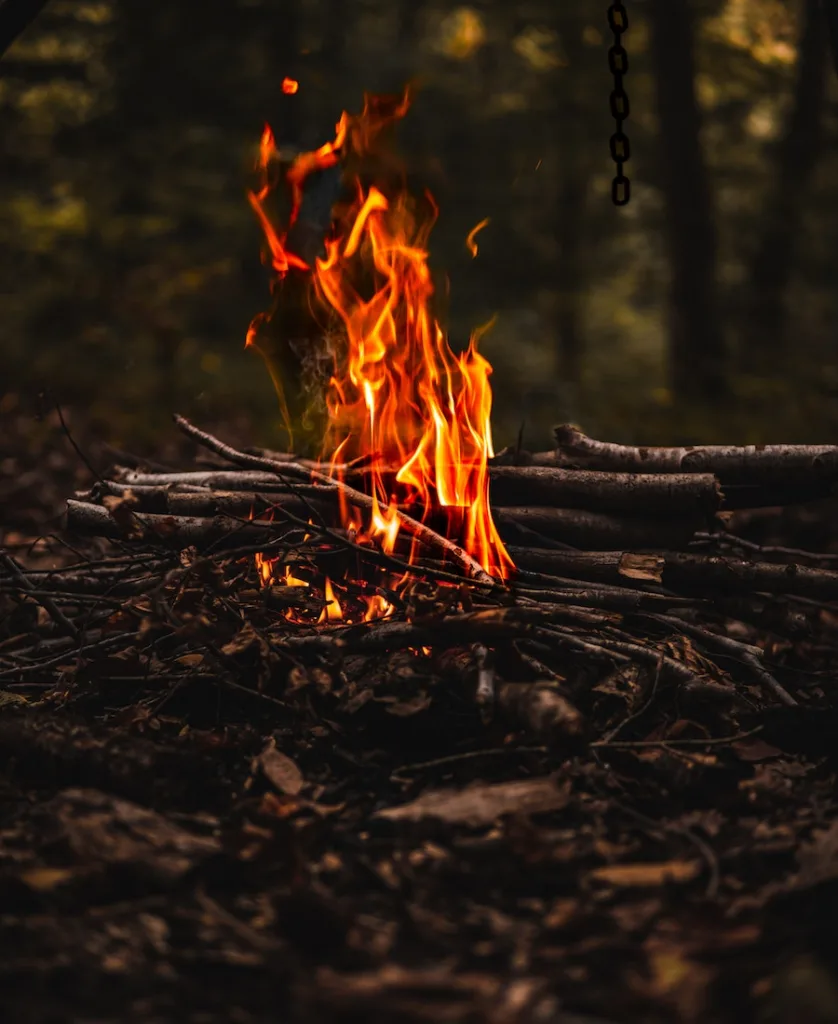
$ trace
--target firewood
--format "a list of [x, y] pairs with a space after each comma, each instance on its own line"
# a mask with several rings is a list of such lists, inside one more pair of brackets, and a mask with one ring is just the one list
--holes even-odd
[[[591, 511], [637, 514], [673, 514], [701, 512], [708, 516], [717, 511], [773, 507], [824, 498], [833, 493], [834, 483], [830, 478], [752, 483], [726, 483], [723, 491], [713, 474], [680, 472], [640, 473], [579, 470], [542, 465], [509, 466], [502, 462], [489, 465], [490, 497], [493, 506], [536, 505], [587, 509]], [[136, 489], [151, 487], [229, 491], [287, 491], [290, 486], [285, 474], [293, 478], [295, 491], [310, 485], [311, 472], [319, 468], [315, 462], [291, 462], [291, 456], [282, 456], [282, 479], [275, 474], [256, 470], [213, 470], [164, 473], [148, 473], [117, 467], [114, 482]], [[363, 486], [363, 469], [351, 466], [341, 478], [354, 485]], [[542, 456], [555, 461], [555, 453], [549, 452]]]
[[700, 528], [703, 521], [700, 517], [618, 517], [576, 509], [546, 508], [493, 508], [494, 521], [504, 539], [521, 539], [523, 530], [557, 540], [576, 548], [594, 550], [678, 548], [686, 545]]
[[575, 466], [592, 470], [652, 473], [713, 473], [723, 484], [776, 483], [786, 485], [799, 481], [826, 480], [833, 484], [838, 478], [838, 445], [755, 445], [739, 446], [721, 445], [666, 447], [638, 447], [598, 441], [587, 436], [574, 426], [565, 424], [555, 428], [556, 451], [537, 455], [533, 460], [536, 465]]
[[[495, 581], [476, 560], [461, 547], [405, 513], [396, 510], [395, 514], [401, 527], [419, 542], [442, 551], [460, 566], [469, 577], [492, 587]], [[183, 432], [209, 449], [235, 463], [249, 468], [274, 470], [284, 474], [292, 464], [274, 463], [269, 459], [252, 456], [240, 452], [192, 424], [182, 416], [175, 415], [175, 422]], [[373, 498], [343, 484], [343, 493], [346, 500], [355, 507], [370, 511], [373, 507]], [[328, 484], [332, 482], [328, 475], [314, 471], [310, 474], [313, 481]]]
[[[153, 514], [132, 511], [131, 516], [136, 528], [136, 539], [143, 539], [156, 545], [178, 549], [194, 546], [200, 549], [211, 545], [219, 548], [230, 547], [236, 544], [257, 544], [269, 542], [276, 533], [279, 524], [259, 521], [249, 522], [223, 516], [207, 518]], [[114, 539], [125, 538], [130, 529], [113, 517], [107, 509], [102, 506], [70, 499], [67, 503], [67, 528], [72, 533]]]
[[646, 515], [686, 513], [712, 515], [722, 506], [717, 479], [711, 474], [640, 475], [628, 473], [606, 473], [579, 471], [537, 466], [491, 466], [490, 471], [490, 493], [492, 505], [497, 507], [529, 505], [587, 509], [594, 511], [641, 514]]
[[[838, 572], [795, 565], [781, 565], [670, 551], [656, 555], [657, 567], [650, 571], [649, 580], [680, 592], [737, 594], [748, 593], [766, 593], [804, 596], [822, 601], [838, 601]], [[626, 572], [628, 555], [625, 551], [601, 552], [562, 551], [513, 546], [509, 552], [519, 568], [565, 576], [569, 575], [595, 582], [626, 585], [630, 579]]]
[[[134, 508], [138, 513], [174, 517], [168, 532], [200, 547], [218, 543], [219, 524], [207, 522], [202, 529], [197, 519], [214, 520], [219, 516], [240, 519], [275, 516], [280, 523], [292, 516], [307, 522], [313, 515], [332, 526], [339, 526], [337, 500], [340, 488], [303, 485], [292, 493], [272, 491], [262, 494], [255, 492], [178, 491], [164, 487], [111, 484], [104, 482], [92, 493], [78, 495], [83, 504], [103, 491], [132, 495]], [[640, 549], [663, 545], [674, 548], [686, 545], [704, 523], [703, 519], [684, 516], [679, 518], [617, 517], [571, 508], [534, 507], [512, 508], [494, 508], [494, 519], [502, 538], [515, 541], [536, 534], [587, 550]], [[75, 532], [95, 532], [102, 520], [92, 513], [82, 514], [75, 507], [70, 518]], [[428, 516], [422, 507], [398, 506], [400, 511], [444, 530], [444, 516], [438, 511]]]

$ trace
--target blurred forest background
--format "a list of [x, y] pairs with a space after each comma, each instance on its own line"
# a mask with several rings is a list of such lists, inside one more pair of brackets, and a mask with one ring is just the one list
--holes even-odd
[[[269, 122], [282, 142], [313, 147], [330, 138], [341, 109], [360, 110], [363, 91], [396, 91], [410, 78], [419, 90], [398, 136], [413, 178], [428, 184], [442, 211], [431, 241], [434, 266], [451, 280], [444, 310], [455, 347], [495, 312], [499, 322], [481, 345], [494, 366], [496, 444], [512, 443], [526, 420], [525, 444], [546, 448], [551, 423], [570, 419], [611, 440], [830, 441], [838, 434], [838, 92], [817, 0], [627, 0], [631, 203], [612, 206], [607, 0], [475, 0], [467, 6], [441, 0], [53, 0], [0, 63], [0, 253], [3, 297], [0, 341], [0, 401], [8, 407], [45, 387], [119, 442], [155, 436], [175, 409], [208, 423], [235, 415], [253, 424], [253, 443], [275, 444], [279, 411], [260, 358], [243, 349], [248, 322], [270, 303], [260, 232], [245, 197], [263, 123]], [[464, 243], [470, 228], [489, 216], [473, 261]], [[281, 94], [286, 74], [301, 82], [296, 96]]]

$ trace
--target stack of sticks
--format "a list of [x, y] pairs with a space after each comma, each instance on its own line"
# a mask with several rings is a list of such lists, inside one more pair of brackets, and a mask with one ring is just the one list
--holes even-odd
[[[443, 585], [466, 581], [473, 589], [470, 617], [454, 614], [449, 638], [441, 612], [430, 629], [408, 603], [370, 581], [376, 572], [359, 570], [356, 584], [392, 598], [398, 611], [387, 622], [366, 623], [357, 642], [371, 651], [459, 640], [483, 643], [519, 635], [542, 649], [544, 672], [548, 672], [545, 630], [559, 630], [562, 647], [593, 658], [661, 667], [682, 684], [707, 688], [697, 669], [662, 649], [657, 632], [677, 634], [711, 660], [720, 656], [728, 674], [733, 664], [771, 700], [793, 706], [798, 700], [762, 663], [770, 635], [792, 645], [809, 640], [825, 626], [820, 611], [838, 598], [838, 557], [784, 548], [762, 549], [725, 531], [726, 512], [798, 503], [832, 495], [838, 476], [838, 446], [636, 448], [594, 441], [568, 425], [556, 429], [556, 449], [540, 454], [504, 451], [494, 460], [490, 470], [492, 511], [517, 568], [513, 579], [504, 583], [493, 579], [463, 550], [410, 509], [399, 511], [405, 535], [422, 553], [410, 568], [405, 558], [358, 546], [339, 526], [339, 498], [367, 511], [372, 501], [360, 488], [365, 466], [348, 464], [339, 483], [316, 465], [283, 453], [238, 451], [177, 416], [179, 428], [230, 465], [210, 469], [154, 473], [120, 469], [68, 503], [68, 527], [73, 534], [108, 538], [163, 552], [191, 548], [213, 560], [261, 550], [292, 565], [349, 550], [357, 564], [412, 572], [413, 577]], [[294, 638], [285, 625], [278, 643], [317, 651], [334, 642], [324, 626]], [[281, 591], [294, 589], [273, 586], [273, 597], [282, 604]]]
[[[676, 693], [675, 713], [687, 697], [724, 703], [728, 728], [748, 726], [742, 711], [816, 701], [819, 672], [831, 672], [838, 617], [838, 556], [776, 547], [764, 550], [722, 528], [725, 511], [830, 497], [836, 482], [838, 448], [831, 446], [706, 447], [691, 449], [639, 449], [594, 441], [569, 426], [556, 429], [556, 450], [542, 455], [502, 452], [491, 468], [492, 506], [516, 567], [510, 581], [494, 580], [470, 555], [410, 509], [399, 511], [412, 558], [361, 544], [340, 527], [338, 498], [368, 511], [372, 500], [354, 484], [363, 479], [364, 465], [345, 466], [344, 482], [336, 482], [316, 466], [284, 454], [241, 452], [178, 417], [181, 430], [226, 462], [205, 470], [165, 473], [119, 470], [67, 504], [71, 535], [97, 539], [82, 562], [64, 569], [28, 571], [7, 553], [0, 559], [0, 597], [23, 615], [21, 631], [0, 639], [0, 679], [7, 685], [57, 684], [103, 657], [108, 678], [115, 672], [114, 650], [131, 651], [148, 685], [209, 679], [272, 701], [266, 690], [252, 691], [251, 650], [259, 648], [265, 679], [282, 678], [283, 666], [307, 664], [335, 667], [350, 653], [366, 673], [380, 673], [379, 658], [430, 659], [432, 674], [444, 676], [452, 656], [463, 678], [474, 678], [477, 703], [506, 707], [531, 731], [544, 732], [546, 707], [567, 729], [569, 701], [596, 719], [603, 708], [590, 679], [634, 672], [646, 680], [637, 692]], [[376, 621], [348, 613], [340, 622], [325, 614], [330, 577], [345, 608], [376, 595], [389, 603], [386, 617]], [[260, 589], [253, 554], [277, 559], [298, 576], [307, 572], [308, 587], [290, 586], [280, 578]], [[607, 715], [592, 731], [597, 743], [611, 742]], [[806, 674], [794, 669], [805, 653]], [[40, 605], [37, 623], [27, 615]]]
[[[570, 425], [556, 428], [556, 449], [542, 453], [502, 451], [490, 465], [490, 499], [495, 523], [520, 568], [548, 567], [601, 580], [614, 575], [620, 557], [583, 555], [578, 552], [667, 552], [658, 562], [685, 583], [693, 578], [700, 561], [673, 555], [713, 535], [722, 540], [730, 512], [788, 506], [831, 496], [838, 484], [838, 446], [781, 445], [736, 447], [638, 448], [594, 441]], [[258, 543], [276, 529], [265, 517], [281, 522], [312, 519], [336, 527], [340, 495], [362, 508], [371, 503], [364, 493], [364, 464], [341, 467], [340, 482], [325, 474], [322, 465], [276, 452], [240, 453], [177, 417], [181, 429], [232, 463], [231, 468], [169, 472], [145, 472], [117, 467], [112, 479], [99, 481], [91, 491], [68, 502], [68, 526], [74, 533], [119, 538], [125, 530], [113, 509], [130, 507], [132, 523], [176, 547], [218, 548]], [[743, 586], [775, 590], [771, 569], [750, 565]], [[802, 571], [798, 582], [808, 595], [831, 599], [834, 592], [818, 590], [811, 572]], [[428, 520], [422, 509], [402, 509], [406, 520]], [[712, 582], [724, 587], [725, 573], [717, 573]], [[433, 542], [435, 530], [423, 532]]]

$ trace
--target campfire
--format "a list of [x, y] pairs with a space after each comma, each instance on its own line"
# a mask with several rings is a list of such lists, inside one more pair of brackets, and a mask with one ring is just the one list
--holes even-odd
[[[409, 93], [399, 97], [366, 96], [361, 115], [342, 114], [333, 141], [285, 162], [269, 127], [262, 134], [258, 169], [261, 183], [248, 197], [264, 230], [279, 309], [290, 294], [305, 292], [312, 323], [320, 327], [320, 349], [329, 338], [327, 355], [331, 365], [325, 396], [327, 420], [319, 464], [311, 482], [351, 483], [371, 500], [366, 508], [350, 502], [346, 488], [339, 489], [339, 524], [355, 542], [391, 554], [398, 550], [400, 535], [410, 534], [406, 560], [413, 564], [419, 551], [415, 523], [431, 524], [489, 574], [503, 580], [513, 566], [492, 518], [488, 492], [488, 460], [492, 457], [490, 365], [476, 349], [481, 331], [475, 331], [464, 354], [456, 355], [433, 311], [434, 290], [427, 245], [437, 211], [429, 194], [415, 198], [406, 189], [403, 172], [387, 147], [388, 129], [409, 111]], [[330, 173], [336, 199], [328, 213], [328, 229], [322, 241], [305, 210], [311, 185]], [[308, 584], [260, 553], [256, 559], [265, 584], [279, 577], [292, 586]], [[290, 439], [295, 432], [285, 393], [299, 382], [284, 380], [267, 357]], [[377, 593], [366, 600], [365, 621], [390, 615], [394, 605]], [[247, 345], [261, 351], [260, 334], [271, 326], [272, 316], [260, 313], [249, 328]], [[329, 622], [344, 617], [333, 579], [324, 583]], [[280, 223], [271, 209], [278, 191], [285, 200], [286, 219]], [[397, 589], [408, 579], [386, 581]]]
[[[245, 343], [263, 356], [277, 389], [289, 450], [237, 449], [178, 416], [177, 425], [205, 454], [182, 471], [120, 465], [68, 502], [68, 531], [106, 545], [91, 568], [85, 562], [50, 576], [50, 586], [4, 555], [11, 584], [40, 604], [54, 635], [46, 664], [24, 636], [5, 641], [22, 677], [59, 673], [79, 643], [109, 648], [113, 615], [85, 618], [85, 601], [121, 599], [118, 620], [165, 640], [170, 676], [183, 681], [209, 677], [272, 701], [288, 687], [288, 668], [317, 667], [344, 681], [341, 700], [354, 700], [373, 659], [407, 656], [440, 681], [455, 673], [482, 710], [507, 714], [515, 727], [541, 735], [609, 735], [588, 677], [619, 673], [622, 686], [661, 678], [677, 694], [727, 702], [734, 732], [741, 707], [798, 703], [793, 685], [764, 661], [772, 637], [816, 634], [815, 603], [838, 598], [838, 575], [821, 555], [777, 545], [764, 547], [746, 535], [754, 522], [782, 522], [777, 511], [831, 496], [838, 479], [838, 447], [793, 445], [634, 448], [594, 440], [568, 424], [556, 428], [553, 448], [539, 452], [492, 448], [490, 364], [479, 352], [480, 328], [461, 352], [454, 351], [435, 312], [427, 244], [437, 211], [430, 195], [411, 195], [391, 144], [391, 132], [410, 109], [408, 96], [367, 97], [360, 115], [342, 114], [333, 138], [313, 152], [289, 153], [264, 129], [250, 203], [262, 226], [272, 278], [273, 306], [253, 319]], [[352, 680], [341, 665], [351, 655], [367, 666]], [[465, 239], [473, 253], [485, 219]], [[258, 689], [237, 679], [257, 669]]]

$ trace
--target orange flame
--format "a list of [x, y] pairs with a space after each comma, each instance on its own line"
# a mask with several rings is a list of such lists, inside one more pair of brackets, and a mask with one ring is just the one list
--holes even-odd
[[[448, 536], [458, 541], [490, 573], [505, 579], [513, 566], [493, 523], [488, 500], [488, 459], [492, 456], [490, 364], [476, 349], [482, 331], [475, 331], [465, 352], [455, 355], [432, 311], [434, 288], [428, 263], [427, 240], [437, 215], [431, 196], [417, 203], [401, 185], [384, 180], [366, 186], [356, 173], [351, 198], [334, 211], [335, 230], [312, 269], [286, 248], [288, 234], [300, 211], [305, 180], [312, 171], [343, 163], [345, 170], [371, 154], [382, 128], [407, 113], [410, 97], [366, 97], [361, 116], [342, 115], [333, 142], [295, 158], [285, 176], [292, 200], [289, 224], [283, 229], [275, 228], [265, 211], [265, 201], [275, 184], [268, 171], [278, 157], [270, 128], [263, 133], [259, 166], [263, 186], [249, 198], [265, 232], [273, 268], [280, 278], [292, 268], [310, 270], [315, 302], [341, 319], [346, 345], [336, 358], [326, 397], [329, 421], [323, 450], [331, 453], [331, 466], [365, 455], [369, 461], [367, 487], [374, 501], [367, 533], [386, 551], [393, 551], [399, 531], [395, 505], [417, 506], [423, 516], [443, 512], [448, 524]], [[357, 512], [344, 508], [344, 524], [357, 526]], [[258, 316], [247, 335], [250, 346], [261, 322]], [[475, 252], [474, 236], [488, 221], [483, 221], [468, 235]]]
[[318, 619], [318, 623], [342, 621], [343, 617], [343, 610], [340, 603], [335, 595], [331, 580], [327, 578], [325, 582], [325, 605]]
[[466, 240], [466, 246], [471, 254], [472, 258], [476, 258], [478, 254], [478, 247], [476, 241], [476, 235], [490, 223], [490, 218], [484, 218], [468, 233]]
[[299, 82], [289, 77], [285, 77], [282, 82], [282, 92], [287, 95], [292, 95], [297, 93], [299, 89]]

